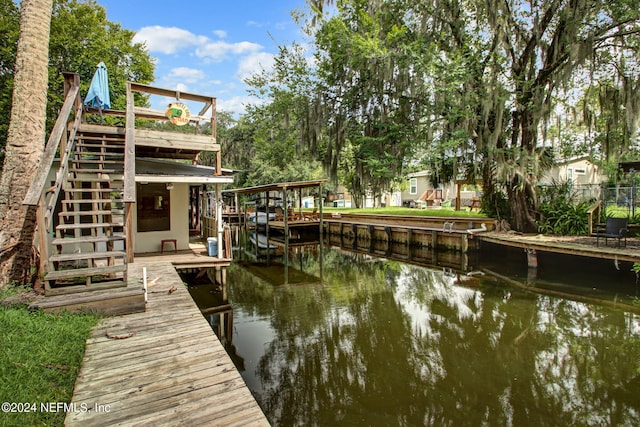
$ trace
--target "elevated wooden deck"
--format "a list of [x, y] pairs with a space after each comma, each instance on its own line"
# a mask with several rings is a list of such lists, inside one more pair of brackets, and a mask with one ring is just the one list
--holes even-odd
[[147, 312], [103, 319], [94, 329], [88, 341], [82, 366], [76, 382], [72, 402], [78, 410], [68, 413], [65, 422], [67, 426], [142, 425], [268, 425], [268, 422], [218, 339], [190, 296], [172, 264], [165, 257], [165, 262], [137, 262], [129, 265], [131, 278], [142, 280], [143, 267], [147, 268], [149, 282]]

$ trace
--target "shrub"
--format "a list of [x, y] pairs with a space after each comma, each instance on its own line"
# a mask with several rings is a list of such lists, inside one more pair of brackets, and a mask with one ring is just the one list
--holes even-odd
[[589, 202], [575, 203], [576, 198], [570, 182], [558, 182], [554, 181], [551, 186], [539, 189], [540, 213], [539, 231], [543, 233], [550, 233], [560, 235], [584, 235], [588, 234], [588, 217], [587, 212], [590, 206]]

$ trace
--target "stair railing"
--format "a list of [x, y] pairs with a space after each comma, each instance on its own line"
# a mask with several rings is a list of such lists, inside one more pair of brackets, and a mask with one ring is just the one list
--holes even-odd
[[[51, 226], [51, 221], [61, 188], [66, 179], [69, 160], [75, 147], [75, 137], [82, 118], [82, 103], [79, 90], [79, 74], [65, 73], [65, 85], [68, 89], [64, 103], [44, 149], [43, 156], [30, 187], [23, 201], [23, 205], [37, 206], [37, 226], [38, 248], [40, 256], [40, 273], [46, 271], [48, 259], [48, 248], [49, 244], [48, 231]], [[56, 153], [61, 145], [61, 141], [65, 141], [59, 169], [56, 174], [56, 179], [53, 186], [47, 188], [47, 181]], [[75, 118], [68, 140], [66, 136], [67, 126], [72, 110], [74, 112]]]

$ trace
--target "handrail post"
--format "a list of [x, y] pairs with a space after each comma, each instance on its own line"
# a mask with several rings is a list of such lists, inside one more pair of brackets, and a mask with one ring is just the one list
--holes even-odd
[[133, 208], [136, 202], [135, 165], [135, 124], [134, 99], [131, 82], [127, 82], [126, 105], [125, 151], [124, 168], [124, 192], [125, 214], [125, 230], [127, 262], [134, 262], [134, 242], [133, 219]]
[[40, 259], [39, 264], [39, 272], [45, 272], [48, 264], [49, 255], [48, 246], [49, 248], [48, 235], [48, 229], [44, 217], [45, 198], [43, 193], [41, 197], [36, 209], [36, 219], [38, 242], [38, 246]]
[[[64, 97], [65, 99], [73, 87], [80, 87], [80, 78], [79, 73], [63, 72], [64, 82]], [[61, 153], [60, 156], [61, 158], [63, 153], [66, 151], [66, 147], [68, 142], [68, 133], [66, 129], [61, 138], [59, 152]], [[75, 114], [81, 114], [82, 102], [79, 92], [78, 91], [74, 104], [74, 110]]]
[[[215, 143], [217, 139], [217, 114], [216, 110], [217, 106], [216, 105], [217, 101], [216, 98], [211, 98], [211, 110], [212, 108], [211, 117], [211, 121], [212, 137]], [[222, 175], [221, 156], [221, 150], [216, 151], [216, 170], [214, 175], [218, 176]]]

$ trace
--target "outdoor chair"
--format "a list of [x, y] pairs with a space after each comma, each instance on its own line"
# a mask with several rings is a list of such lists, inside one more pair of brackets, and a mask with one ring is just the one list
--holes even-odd
[[314, 221], [319, 220], [319, 216], [318, 209], [317, 207], [314, 207], [313, 211], [310, 213], [303, 213], [303, 217], [305, 221]]
[[624, 245], [626, 248], [626, 238], [628, 231], [627, 227], [628, 223], [628, 218], [607, 218], [604, 230], [599, 226], [596, 229], [596, 245], [599, 246], [599, 239], [604, 236], [605, 242], [605, 247], [607, 244], [607, 239], [610, 238], [617, 239], [619, 248], [620, 246], [621, 239], [624, 239]]
[[274, 221], [284, 221], [284, 212], [282, 208], [278, 206], [278, 207], [275, 208], [275, 212]]

